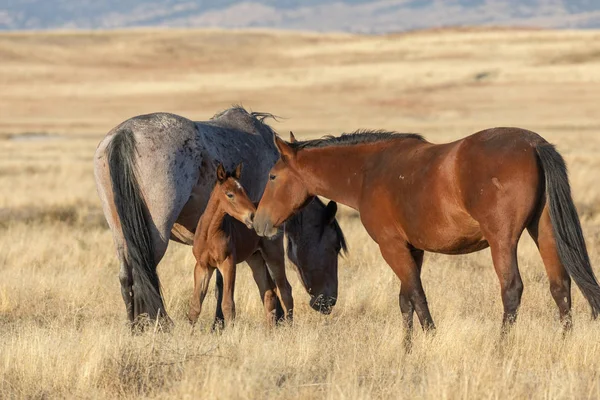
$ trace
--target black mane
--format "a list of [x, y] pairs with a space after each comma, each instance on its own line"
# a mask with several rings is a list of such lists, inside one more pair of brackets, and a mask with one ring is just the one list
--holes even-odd
[[318, 139], [303, 141], [298, 141], [288, 144], [294, 149], [317, 148], [332, 146], [336, 145], [343, 146], [370, 143], [400, 139], [414, 139], [422, 141], [425, 141], [424, 137], [418, 134], [412, 133], [400, 133], [392, 131], [376, 130], [358, 130], [351, 133], [344, 133], [340, 136], [337, 137], [329, 135]]

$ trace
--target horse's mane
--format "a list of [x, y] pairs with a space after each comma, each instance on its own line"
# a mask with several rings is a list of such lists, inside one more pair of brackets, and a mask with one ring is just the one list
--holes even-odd
[[264, 121], [267, 119], [272, 119], [275, 121], [279, 121], [279, 117], [273, 114], [264, 112], [248, 112], [242, 105], [234, 105], [229, 108], [215, 114], [210, 120], [231, 117], [235, 122], [236, 116], [241, 118], [244, 124], [248, 123], [254, 126], [257, 131], [260, 132], [267, 143], [272, 144], [274, 136], [276, 135], [276, 131]]
[[340, 136], [337, 137], [330, 135], [318, 139], [303, 141], [297, 141], [288, 144], [294, 149], [317, 148], [332, 146], [336, 145], [341, 146], [347, 146], [361, 144], [370, 143], [400, 139], [414, 139], [422, 141], [425, 141], [424, 137], [418, 134], [412, 133], [399, 133], [394, 131], [374, 130], [358, 130], [351, 133], [344, 133]]
[[234, 104], [229, 108], [217, 113], [209, 119], [212, 120], [217, 119], [232, 111], [239, 112], [248, 116], [252, 118], [256, 121], [261, 123], [265, 125], [271, 129], [264, 121], [269, 118], [275, 121], [279, 121], [280, 117], [270, 113], [262, 112], [248, 112], [244, 107], [240, 105]]

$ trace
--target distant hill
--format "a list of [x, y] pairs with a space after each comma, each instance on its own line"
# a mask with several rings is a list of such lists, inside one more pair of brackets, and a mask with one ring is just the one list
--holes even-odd
[[600, 0], [410, 0], [367, 1], [363, 0], [269, 0], [240, 1], [234, 0], [101, 0], [1, 0], [0, 5], [0, 30], [47, 29], [103, 29], [150, 26], [169, 27], [208, 27], [241, 28], [257, 27], [322, 31], [339, 31], [377, 33], [427, 28], [467, 25], [522, 26], [549, 28], [600, 28]]

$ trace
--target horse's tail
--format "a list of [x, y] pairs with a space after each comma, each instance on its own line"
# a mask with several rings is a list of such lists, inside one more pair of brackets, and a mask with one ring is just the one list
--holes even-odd
[[133, 282], [134, 317], [146, 312], [148, 317], [154, 319], [161, 313], [166, 316], [162, 299], [159, 279], [156, 270], [152, 237], [147, 218], [147, 209], [146, 204], [142, 196], [136, 174], [136, 140], [133, 132], [128, 129], [121, 129], [115, 133], [106, 150], [108, 161], [114, 201], [126, 247], [126, 261], [132, 270]]
[[551, 144], [544, 143], [537, 146], [536, 150], [540, 160], [545, 177], [547, 199], [557, 250], [560, 260], [571, 277], [580, 289], [592, 308], [592, 315], [595, 319], [600, 312], [600, 287], [592, 270], [590, 261], [577, 212], [571, 194], [566, 165], [562, 157]]

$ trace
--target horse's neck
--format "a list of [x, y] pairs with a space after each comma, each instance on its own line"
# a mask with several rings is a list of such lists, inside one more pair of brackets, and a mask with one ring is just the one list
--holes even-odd
[[196, 235], [200, 235], [200, 238], [205, 241], [214, 236], [221, 229], [226, 213], [219, 200], [212, 192], [204, 212], [200, 218], [199, 225]]
[[375, 156], [380, 146], [361, 144], [351, 146], [336, 146], [306, 149], [298, 152], [296, 160], [298, 168], [310, 194], [323, 196], [330, 199], [358, 210], [366, 164]]

